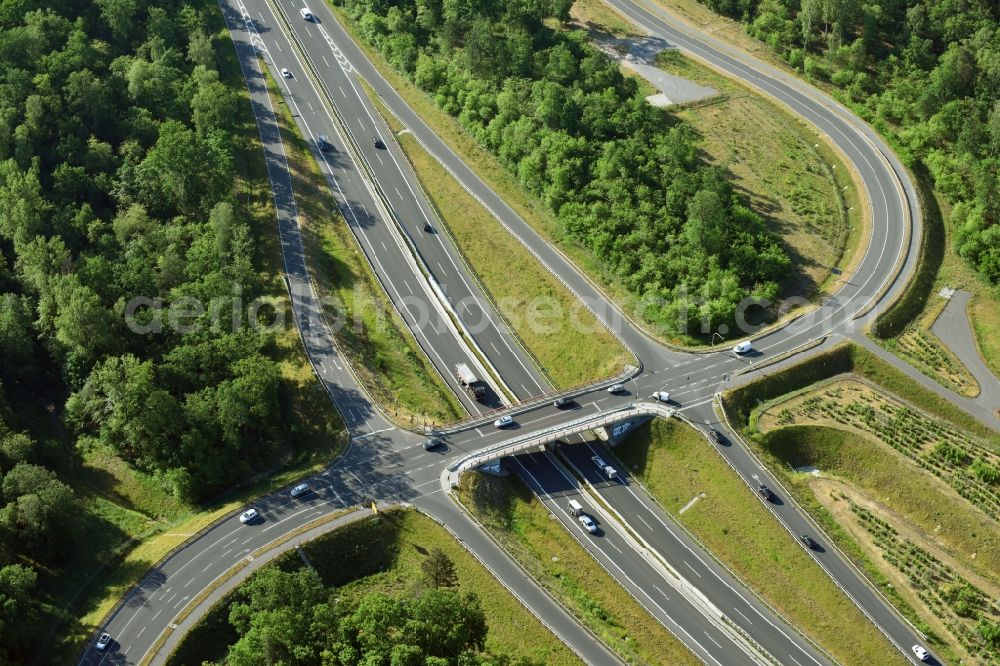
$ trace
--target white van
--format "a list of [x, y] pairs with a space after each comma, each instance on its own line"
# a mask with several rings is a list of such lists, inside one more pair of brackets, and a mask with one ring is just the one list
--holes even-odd
[[570, 499], [568, 505], [570, 512], [573, 516], [580, 516], [583, 512], [583, 508], [581, 504], [575, 499]]
[[313, 15], [311, 11], [306, 7], [300, 9], [300, 13], [303, 19], [307, 21], [313, 21]]

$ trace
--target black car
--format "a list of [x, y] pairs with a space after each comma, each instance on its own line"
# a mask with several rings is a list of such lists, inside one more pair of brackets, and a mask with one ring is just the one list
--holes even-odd
[[573, 402], [572, 398], [568, 397], [559, 397], [553, 402], [553, 406], [557, 408], [562, 408], [568, 406]]
[[815, 541], [808, 534], [800, 535], [800, 539], [805, 546], [809, 549], [812, 550], [816, 549], [817, 545]]
[[714, 428], [710, 428], [709, 434], [716, 443], [723, 444], [722, 434]]
[[433, 229], [429, 222], [425, 222], [423, 225], [423, 231], [427, 233], [432, 233]]
[[774, 495], [767, 485], [759, 484], [757, 489], [759, 494], [767, 501], [771, 501], [774, 499]]
[[373, 143], [376, 148], [382, 148], [385, 146], [384, 145], [380, 138], [376, 136], [377, 137], [373, 137]]
[[443, 441], [438, 438], [429, 438], [424, 442], [423, 447], [425, 450], [430, 451], [436, 449], [442, 445]]
[[332, 146], [325, 135], [321, 134], [317, 138], [317, 145], [320, 150], [324, 152], [330, 150]]

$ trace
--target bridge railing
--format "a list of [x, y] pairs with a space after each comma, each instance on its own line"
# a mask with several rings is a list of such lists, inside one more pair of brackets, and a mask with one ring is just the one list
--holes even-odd
[[638, 366], [628, 365], [618, 375], [568, 389], [563, 391], [553, 392], [529, 398], [510, 407], [498, 408], [481, 414], [475, 417], [466, 419], [441, 427], [425, 427], [425, 434], [439, 436], [445, 436], [491, 423], [501, 414], [517, 415], [529, 411], [545, 404], [549, 404], [559, 397], [566, 397], [570, 398], [593, 391], [629, 381], [641, 373], [642, 368]]
[[457, 459], [448, 466], [448, 471], [458, 474], [493, 460], [559, 440], [584, 431], [601, 427], [640, 416], [650, 415], [668, 418], [675, 414], [675, 410], [661, 403], [639, 402], [620, 409], [592, 414], [561, 425], [515, 437], [504, 441], [469, 453]]

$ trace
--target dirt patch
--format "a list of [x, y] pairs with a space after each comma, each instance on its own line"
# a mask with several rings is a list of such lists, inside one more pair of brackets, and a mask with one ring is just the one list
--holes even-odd
[[850, 502], [865, 508], [890, 525], [915, 545], [929, 552], [942, 562], [959, 573], [972, 583], [996, 599], [1000, 593], [1000, 588], [970, 570], [931, 540], [927, 539], [925, 533], [900, 515], [846, 481], [828, 477], [816, 477], [808, 480], [808, 485], [817, 499], [831, 514], [837, 522], [869, 555], [871, 560], [892, 586], [932, 629], [934, 633], [946, 640], [964, 663], [976, 663], [976, 658], [962, 647], [962, 640], [934, 613], [928, 612], [920, 594], [901, 571], [887, 562], [870, 532], [866, 530], [850, 507]]

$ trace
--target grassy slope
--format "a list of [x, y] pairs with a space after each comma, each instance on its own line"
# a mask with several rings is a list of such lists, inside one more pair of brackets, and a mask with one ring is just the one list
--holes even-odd
[[[753, 435], [756, 430], [759, 412], [792, 396], [797, 396], [809, 391], [812, 384], [839, 373], [853, 372], [879, 385], [885, 390], [933, 416], [966, 430], [995, 448], [1000, 444], [1000, 436], [969, 415], [953, 408], [933, 393], [863, 349], [846, 342], [827, 353], [814, 356], [779, 373], [772, 374], [723, 395], [723, 402], [727, 412], [735, 424]], [[792, 491], [798, 500], [835, 540], [840, 548], [859, 565], [905, 615], [919, 624], [920, 618], [903, 598], [887, 585], [887, 581], [870, 558], [808, 490], [785, 465], [755, 445], [772, 470]], [[880, 479], [879, 499], [890, 488], [895, 489], [899, 474], [897, 467]]]
[[[799, 425], [766, 431], [760, 441], [761, 446], [776, 465], [790, 464], [794, 467], [813, 466], [847, 480], [929, 535], [940, 545], [955, 552], [961, 562], [981, 575], [996, 581], [1000, 570], [1000, 535], [996, 528], [996, 524], [947, 486], [941, 479], [922, 469], [883, 443], [879, 438], [833, 427]], [[800, 488], [808, 487], [808, 479], [800, 479], [794, 474]]]
[[[327, 585], [339, 585], [339, 603], [350, 605], [366, 593], [377, 591], [393, 595], [407, 595], [418, 592], [425, 584], [420, 566], [427, 552], [435, 548], [441, 548], [454, 562], [458, 576], [460, 590], [474, 592], [480, 597], [489, 629], [485, 646], [488, 650], [559, 666], [580, 663], [573, 653], [520, 604], [489, 572], [437, 523], [414, 510], [383, 513], [381, 519], [363, 521], [337, 530], [302, 547]], [[227, 621], [230, 596], [220, 602], [185, 639], [169, 662], [173, 664], [201, 663], [205, 660], [220, 660], [224, 655], [226, 646], [238, 638]], [[302, 567], [298, 553], [290, 553], [273, 565], [288, 569]], [[361, 578], [351, 578], [360, 572]]]
[[291, 112], [271, 81], [270, 89], [288, 158], [308, 263], [320, 297], [332, 296], [340, 303], [342, 311], [329, 304], [325, 306], [329, 322], [336, 321], [338, 315], [348, 323], [334, 332], [338, 342], [367, 389], [381, 405], [403, 423], [448, 422], [464, 415], [464, 410], [408, 331], [386, 296], [382, 287], [361, 252], [345, 221], [333, 204], [332, 195], [319, 167], [291, 117]]
[[[733, 569], [742, 580], [759, 593], [795, 626], [802, 630], [842, 663], [900, 663], [899, 655], [877, 630], [799, 546], [699, 433], [680, 422], [656, 420], [633, 434], [614, 451], [647, 486], [652, 494], [676, 518], [697, 536], [711, 552]], [[699, 493], [706, 495], [681, 515], [677, 511]], [[842, 639], [847, 635], [853, 636], [849, 642]]]
[[[962, 552], [983, 554], [987, 562], [980, 563], [987, 574], [996, 574], [989, 568], [996, 557], [996, 525], [981, 515], [932, 475], [921, 470], [879, 443], [877, 439], [838, 429], [818, 426], [793, 426], [772, 431], [762, 436], [758, 450], [772, 469], [779, 469], [784, 483], [823, 525], [841, 548], [866, 570], [885, 595], [929, 636], [936, 649], [946, 651], [946, 661], [958, 662], [952, 646], [933, 630], [934, 620], [928, 616], [931, 612], [913, 588], [901, 591], [886, 578], [888, 565], [880, 550], [867, 547], [838, 522], [821, 502], [811, 484], [811, 475], [789, 472], [787, 465], [812, 465], [860, 490], [863, 495], [889, 508], [890, 512], [916, 526], [929, 542], [971, 548]], [[967, 566], [976, 561], [963, 556], [962, 560]], [[975, 563], [973, 571], [983, 571]]]
[[[188, 507], [169, 494], [157, 480], [128, 467], [124, 462], [103, 450], [81, 451], [81, 458], [57, 468], [61, 477], [74, 488], [84, 507], [82, 536], [76, 555], [44, 579], [43, 594], [47, 617], [43, 619], [54, 633], [44, 659], [49, 663], [68, 663], [95, 625], [152, 565], [190, 535], [255, 496], [285, 484], [336, 457], [344, 446], [343, 427], [324, 390], [317, 382], [294, 327], [278, 332], [276, 347], [282, 375], [281, 398], [288, 430], [286, 455], [270, 477], [251, 484], [208, 506]], [[241, 105], [237, 122], [240, 133], [235, 162], [239, 169], [238, 191], [250, 210], [259, 262], [269, 293], [280, 298], [286, 294], [281, 274], [280, 250], [275, 231], [275, 215], [256, 126], [247, 103]], [[220, 15], [215, 14], [214, 41], [222, 80], [248, 101], [244, 80]], [[65, 434], [56, 426], [44, 431], [43, 445], [66, 448]], [[34, 427], [52, 418], [47, 414], [18, 409]]]
[[559, 522], [550, 517], [548, 510], [514, 477], [502, 478], [481, 474], [465, 474], [459, 492], [462, 502], [503, 546], [539, 583], [568, 608], [582, 623], [599, 636], [627, 661], [634, 664], [697, 664], [694, 656], [623, 589], [573, 538]]

